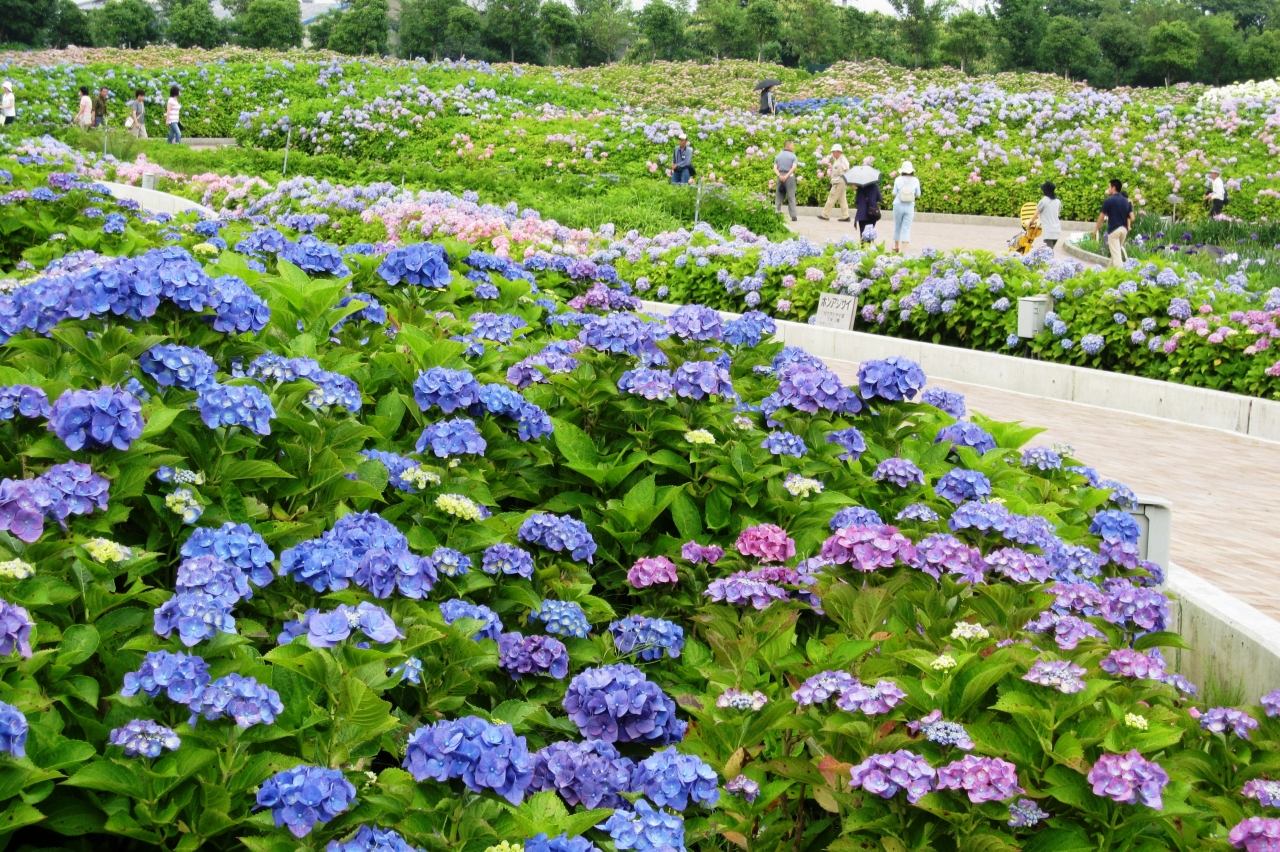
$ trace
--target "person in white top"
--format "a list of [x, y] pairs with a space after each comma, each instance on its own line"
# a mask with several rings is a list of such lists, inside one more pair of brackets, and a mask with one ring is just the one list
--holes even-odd
[[829, 220], [833, 207], [837, 202], [840, 206], [844, 216], [838, 221], [845, 222], [851, 221], [847, 195], [847, 187], [843, 175], [850, 170], [851, 164], [844, 154], [841, 143], [837, 143], [831, 146], [831, 155], [828, 170], [831, 187], [822, 213], [818, 218], [825, 220]]
[[16, 103], [12, 83], [6, 80], [0, 86], [2, 93], [0, 96], [0, 124], [7, 125], [16, 122]]
[[1210, 168], [1209, 173], [1211, 179], [1210, 190], [1205, 196], [1205, 200], [1211, 203], [1211, 217], [1217, 217], [1222, 213], [1226, 197], [1226, 188], [1221, 176], [1221, 169], [1215, 166]]
[[80, 97], [78, 110], [73, 119], [73, 125], [82, 129], [88, 129], [92, 126], [93, 118], [93, 112], [92, 101], [89, 95], [89, 91], [87, 86], [80, 86], [79, 91]]
[[164, 120], [168, 128], [168, 144], [180, 144], [182, 140], [180, 125], [181, 107], [179, 99], [180, 89], [176, 84], [170, 87], [170, 95], [166, 104]]
[[916, 206], [915, 202], [921, 194], [921, 185], [914, 173], [914, 167], [910, 160], [904, 160], [900, 166], [893, 183], [894, 253], [905, 252], [910, 241], [910, 230], [914, 217]]
[[1036, 215], [1031, 221], [1032, 226], [1038, 223], [1042, 231], [1042, 236], [1045, 244], [1051, 248], [1055, 248], [1057, 242], [1062, 238], [1062, 228], [1060, 216], [1061, 206], [1061, 200], [1056, 198], [1056, 186], [1051, 182], [1045, 182], [1041, 186], [1043, 196], [1038, 203]]

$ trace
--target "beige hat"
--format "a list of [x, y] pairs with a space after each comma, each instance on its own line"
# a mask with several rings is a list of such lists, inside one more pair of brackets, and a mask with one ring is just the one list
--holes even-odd
[[914, 174], [914, 167], [910, 160], [905, 160], [900, 164], [899, 172], [903, 174]]
[[0, 86], [1, 88], [12, 90], [12, 83], [6, 80]]
[[1215, 166], [1211, 166], [1208, 170], [1209, 174], [1221, 174], [1222, 171], [1220, 167]]
[[836, 143], [831, 146], [831, 152], [833, 153], [842, 152], [843, 150], [841, 143]]

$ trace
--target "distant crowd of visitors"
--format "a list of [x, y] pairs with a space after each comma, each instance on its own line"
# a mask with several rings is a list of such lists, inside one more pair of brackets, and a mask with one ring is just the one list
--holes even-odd
[[[80, 86], [78, 108], [72, 120], [72, 125], [82, 129], [105, 128], [108, 122], [110, 93], [108, 87], [102, 86], [96, 96], [91, 96], [88, 86]], [[140, 88], [135, 91], [135, 98], [128, 102], [128, 110], [123, 122], [125, 130], [137, 138], [142, 139], [148, 138], [146, 127], [146, 91]], [[164, 112], [164, 123], [168, 129], [167, 141], [171, 144], [181, 143], [181, 116], [180, 87], [174, 84], [170, 89]]]

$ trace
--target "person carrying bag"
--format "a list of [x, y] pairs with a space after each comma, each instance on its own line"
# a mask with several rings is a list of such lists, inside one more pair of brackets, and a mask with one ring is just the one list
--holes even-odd
[[839, 203], [844, 216], [838, 221], [845, 222], [852, 222], [847, 197], [847, 185], [843, 175], [851, 168], [849, 160], [845, 157], [841, 144], [837, 143], [831, 146], [831, 157], [828, 170], [831, 186], [823, 211], [818, 218], [828, 220], [835, 204]]

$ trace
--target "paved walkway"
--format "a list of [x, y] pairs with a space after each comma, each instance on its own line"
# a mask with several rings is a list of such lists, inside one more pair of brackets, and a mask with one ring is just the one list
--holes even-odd
[[[961, 249], [981, 249], [997, 253], [1008, 252], [1008, 240], [1020, 232], [1018, 226], [970, 225], [916, 222], [912, 226], [912, 238], [908, 252], [914, 255], [927, 245], [942, 251]], [[834, 217], [840, 213], [837, 207], [830, 221], [823, 221], [802, 211], [796, 223], [786, 223], [789, 229], [816, 242], [826, 242], [855, 234], [853, 223], [840, 223]], [[878, 240], [892, 248], [892, 219], [887, 217], [880, 224]]]
[[[1032, 444], [1068, 443], [1075, 448], [1077, 459], [1132, 487], [1138, 494], [1165, 498], [1172, 503], [1172, 561], [1276, 618], [1280, 618], [1280, 568], [1275, 555], [1280, 504], [1280, 443], [1158, 419], [957, 382], [937, 381], [939, 385], [965, 394], [970, 409], [999, 420], [1018, 421], [1047, 428]], [[846, 361], [827, 362], [847, 382], [855, 381], [857, 365]]]

